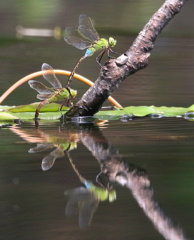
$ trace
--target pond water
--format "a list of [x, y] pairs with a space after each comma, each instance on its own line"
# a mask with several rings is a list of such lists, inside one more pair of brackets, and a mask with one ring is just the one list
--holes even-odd
[[[180, 237], [180, 230], [190, 237], [194, 235], [192, 223], [194, 207], [193, 203], [194, 197], [194, 163], [193, 159], [194, 153], [193, 145], [194, 141], [193, 133], [194, 129], [193, 122], [182, 119], [156, 119], [144, 118], [123, 123], [119, 121], [113, 121], [103, 127], [91, 126], [75, 126], [71, 124], [62, 126], [57, 123], [44, 123], [37, 129], [30, 123], [24, 123], [20, 126], [16, 126], [1, 130], [0, 146], [1, 150], [0, 172], [1, 178], [1, 239], [97, 239], [101, 238], [112, 239], [146, 239], [165, 239], [160, 235], [169, 234], [174, 231]], [[84, 186], [82, 178], [93, 183], [104, 191], [110, 181], [109, 189], [116, 192], [116, 199], [110, 203], [105, 197], [105, 201], [96, 201], [95, 193], [92, 198]], [[73, 215], [69, 216], [74, 205], [82, 208]], [[165, 233], [159, 233], [157, 223], [164, 226]], [[70, 190], [75, 194], [68, 197], [63, 194]], [[125, 171], [133, 175], [133, 178], [124, 176]], [[149, 182], [148, 186], [142, 186], [142, 180]], [[113, 176], [115, 172], [110, 171], [111, 166], [116, 171], [117, 177]], [[104, 175], [107, 167], [109, 169], [108, 178]], [[129, 184], [121, 186], [128, 178]], [[66, 155], [65, 150], [69, 151], [70, 156]], [[119, 181], [118, 175], [124, 179]], [[185, 239], [173, 237], [172, 239]]]
[[[41, 121], [38, 129], [31, 120], [0, 131], [0, 211], [1, 215], [0, 226], [0, 239], [5, 240], [18, 239], [22, 240], [83, 239], [166, 239], [194, 239], [193, 218], [194, 214], [194, 122], [180, 118], [166, 118], [154, 119], [147, 117], [123, 122], [119, 120], [106, 122], [100, 126], [98, 122], [89, 125], [63, 124], [58, 121]], [[119, 42], [114, 49], [122, 54], [128, 48], [141, 28], [163, 1], [94, 1], [86, 1], [82, 4], [75, 0], [71, 1], [48, 1], [46, 7], [43, 1], [14, 1], [5, 1], [0, 9], [2, 20], [0, 24], [2, 30], [0, 40], [0, 92], [2, 93], [15, 82], [26, 75], [40, 70], [42, 63], [46, 62], [57, 69], [71, 70], [83, 53], [66, 44], [63, 39], [57, 40], [50, 38], [29, 38], [15, 39], [15, 29], [18, 24], [27, 27], [52, 29], [56, 26], [66, 27], [70, 25], [77, 26], [78, 14], [85, 13], [94, 18], [101, 36], [113, 36]], [[187, 107], [193, 104], [194, 83], [193, 79], [194, 45], [194, 37], [192, 16], [193, 2], [189, 2], [158, 38], [149, 61], [149, 66], [126, 79], [113, 95], [123, 106], [135, 106], [146, 105]], [[13, 105], [26, 104], [37, 101], [36, 94], [26, 83], [20, 87], [5, 100], [2, 104]], [[82, 62], [77, 72], [94, 81], [99, 73], [99, 68], [93, 57]], [[86, 91], [88, 87], [74, 79], [71, 87], [78, 90], [78, 99]], [[66, 82], [66, 77], [58, 76], [62, 83]], [[73, 206], [77, 206], [75, 213]]]

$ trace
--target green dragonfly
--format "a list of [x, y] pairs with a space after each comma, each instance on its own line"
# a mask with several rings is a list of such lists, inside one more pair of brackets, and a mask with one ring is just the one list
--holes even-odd
[[87, 180], [81, 175], [73, 162], [72, 157], [71, 159], [70, 152], [68, 151], [66, 151], [67, 156], [74, 171], [77, 175], [79, 179], [85, 186], [88, 191], [92, 192], [99, 201], [104, 201], [109, 200], [109, 202], [112, 202], [116, 200], [116, 192], [115, 190], [110, 188], [105, 188], [102, 184], [98, 183], [102, 186], [97, 186], [92, 183], [92, 182]]
[[[79, 227], [81, 228], [85, 228], [90, 226], [92, 221], [93, 216], [97, 209], [100, 201], [102, 201], [106, 200], [105, 198], [102, 200], [101, 194], [97, 193], [95, 188], [95, 190], [91, 191], [91, 190], [84, 187], [78, 187], [73, 189], [65, 191], [64, 194], [65, 198], [67, 199], [67, 203], [65, 209], [65, 213], [66, 217], [70, 217], [74, 215], [79, 214]], [[114, 191], [113, 200], [115, 200], [115, 193]]]
[[77, 96], [77, 91], [69, 88], [62, 88], [62, 86], [60, 82], [57, 78], [51, 66], [45, 63], [42, 66], [42, 71], [48, 70], [48, 73], [43, 74], [43, 76], [47, 82], [48, 81], [52, 86], [52, 88], [49, 88], [40, 82], [35, 80], [32, 80], [28, 81], [29, 84], [31, 88], [35, 89], [39, 94], [37, 94], [37, 98], [41, 100], [43, 100], [38, 106], [35, 113], [35, 119], [37, 119], [39, 115], [39, 112], [42, 107], [43, 106], [50, 103], [57, 102], [63, 102], [60, 108], [60, 111], [64, 103], [64, 101], [66, 98], [68, 102], [70, 98], [75, 98], [76, 94]]
[[67, 27], [65, 30], [65, 35], [64, 40], [68, 43], [81, 50], [87, 49], [84, 56], [81, 57], [76, 64], [68, 79], [67, 83], [67, 87], [69, 87], [69, 85], [74, 74], [78, 66], [86, 57], [90, 57], [91, 56], [97, 51], [102, 50], [102, 52], [98, 55], [96, 59], [99, 64], [105, 52], [107, 52], [109, 59], [110, 57], [110, 52], [114, 52], [110, 49], [116, 45], [116, 40], [111, 37], [110, 36], [108, 40], [104, 38], [100, 38], [92, 23], [91, 19], [87, 16], [83, 14], [79, 16], [79, 24], [78, 29], [75, 29], [71, 27]]
[[66, 216], [69, 217], [73, 215], [79, 211], [79, 226], [82, 228], [88, 227], [91, 224], [92, 218], [99, 204], [99, 202], [107, 201], [112, 202], [116, 200], [116, 192], [114, 189], [106, 188], [103, 186], [97, 186], [90, 181], [87, 180], [81, 175], [73, 162], [68, 149], [68, 151], [66, 151], [67, 156], [74, 171], [77, 175], [79, 179], [85, 186], [86, 187], [80, 187], [66, 191], [65, 190], [64, 194], [67, 199], [67, 202], [65, 210]]

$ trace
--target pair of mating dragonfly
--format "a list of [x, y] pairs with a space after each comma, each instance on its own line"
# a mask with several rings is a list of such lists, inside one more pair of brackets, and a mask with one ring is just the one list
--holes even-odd
[[51, 66], [44, 63], [42, 66], [42, 71], [49, 70], [47, 73], [43, 74], [43, 77], [53, 86], [50, 89], [40, 82], [34, 80], [30, 80], [29, 83], [30, 87], [34, 89], [39, 93], [37, 96], [38, 99], [43, 100], [36, 109], [35, 118], [36, 120], [39, 116], [39, 112], [42, 106], [56, 101], [64, 101], [64, 99], [68, 99], [76, 97], [77, 92], [69, 87], [71, 81], [79, 64], [86, 58], [91, 56], [97, 51], [102, 50], [96, 59], [99, 64], [105, 52], [107, 52], [109, 59], [110, 57], [109, 52], [113, 52], [111, 48], [116, 45], [116, 41], [111, 36], [108, 40], [104, 38], [100, 38], [97, 32], [94, 27], [90, 18], [83, 14], [79, 18], [79, 25], [77, 30], [68, 26], [65, 30], [65, 36], [64, 38], [66, 42], [81, 50], [87, 49], [84, 56], [81, 57], [75, 66], [73, 70], [69, 76], [67, 83], [66, 88], [62, 88], [62, 86], [60, 82], [57, 78]]

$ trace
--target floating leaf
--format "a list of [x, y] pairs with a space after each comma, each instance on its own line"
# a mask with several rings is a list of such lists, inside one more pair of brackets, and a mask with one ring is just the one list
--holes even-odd
[[[22, 105], [15, 107], [9, 109], [9, 111], [13, 113], [24, 112], [35, 112], [37, 107], [38, 107], [39, 103], [38, 101], [37, 103], [33, 103], [28, 105]], [[61, 106], [61, 105], [56, 103], [53, 103], [45, 105], [40, 109], [40, 112], [58, 112]], [[65, 110], [70, 109], [68, 107], [64, 106], [63, 105], [62, 110]]]
[[3, 121], [14, 120], [18, 118], [16, 116], [11, 114], [12, 113], [6, 112], [0, 112], [0, 121]]
[[[169, 107], [163, 106], [159, 107], [151, 106], [131, 106], [121, 109], [118, 108], [114, 110], [99, 111], [94, 117], [99, 119], [106, 120], [117, 120], [123, 118], [129, 119], [133, 117], [139, 117], [152, 116], [153, 118], [168, 117], [184, 117], [185, 119], [192, 120], [194, 119], [194, 105], [187, 108], [179, 107]], [[34, 114], [37, 107], [39, 103], [33, 103], [33, 104], [17, 106], [18, 107], [0, 106], [0, 109], [3, 109], [0, 116], [0, 120], [18, 119], [19, 118], [23, 120], [27, 120], [34, 119]], [[59, 119], [60, 116], [66, 112], [64, 111], [59, 111], [60, 108], [60, 104], [52, 103], [42, 107], [40, 115], [39, 114], [40, 119], [51, 120]], [[67, 107], [63, 107], [63, 110], [67, 110]]]
[[190, 112], [194, 112], [194, 105], [193, 105], [188, 108], [178, 107], [168, 107], [164, 106], [160, 107], [150, 106], [132, 106], [121, 109], [119, 109], [108, 111], [100, 111], [94, 116], [100, 119], [109, 120], [114, 119], [118, 119], [124, 116], [135, 117], [144, 117], [149, 115], [165, 117], [179, 117], [184, 115], [185, 113]]

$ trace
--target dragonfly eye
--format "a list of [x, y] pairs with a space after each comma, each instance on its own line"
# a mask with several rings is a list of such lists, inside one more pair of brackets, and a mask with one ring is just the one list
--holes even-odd
[[115, 46], [117, 42], [114, 38], [110, 37], [109, 38], [109, 45], [110, 47], [114, 47]]

